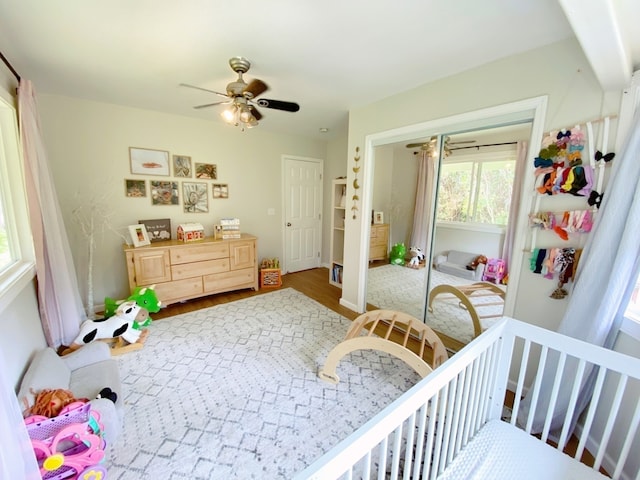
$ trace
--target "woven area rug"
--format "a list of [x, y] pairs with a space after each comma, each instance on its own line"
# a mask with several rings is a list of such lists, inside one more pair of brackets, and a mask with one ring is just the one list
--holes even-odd
[[106, 466], [111, 480], [122, 479], [289, 479], [419, 381], [419, 377], [404, 363], [384, 353], [370, 351], [354, 352], [343, 359], [336, 370], [342, 380], [335, 387], [317, 378], [317, 371], [332, 348], [343, 339], [351, 322], [293, 289], [284, 289], [153, 322], [143, 349], [118, 357], [123, 384], [122, 394], [125, 404], [125, 419], [119, 439], [110, 447]]
[[[368, 269], [367, 296], [367, 302], [380, 308], [401, 311], [409, 314], [419, 319], [423, 318], [423, 302], [426, 302], [426, 269], [415, 269], [389, 264]], [[437, 297], [432, 304], [433, 312], [428, 312], [425, 323], [433, 329], [466, 344], [474, 338], [474, 328], [470, 315], [465, 309], [460, 307], [457, 299], [442, 295]], [[450, 275], [431, 269], [431, 288], [441, 284], [458, 285], [468, 285], [474, 281]], [[486, 315], [501, 314], [502, 310], [501, 306], [477, 308], [478, 315]], [[486, 329], [501, 319], [501, 317], [482, 319], [481, 324]], [[474, 300], [477, 304], [495, 302], [498, 297], [488, 296]]]

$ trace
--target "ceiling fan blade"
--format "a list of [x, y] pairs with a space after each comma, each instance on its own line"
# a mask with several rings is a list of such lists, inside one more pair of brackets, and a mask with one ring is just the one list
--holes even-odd
[[263, 116], [259, 111], [259, 110], [252, 105], [249, 106], [251, 112], [253, 116], [257, 121], [262, 120], [260, 119], [264, 117]]
[[225, 97], [229, 97], [226, 94], [208, 89], [188, 84], [182, 83], [178, 85], [185, 87], [201, 90], [207, 92], [216, 94]]
[[269, 99], [260, 99], [255, 101], [258, 105], [267, 108], [274, 109], [291, 112], [295, 112], [299, 111], [300, 107], [297, 103], [277, 100]]
[[406, 148], [414, 148], [421, 147], [425, 145], [425, 142], [421, 143], [416, 143], [408, 144], [407, 143]]
[[231, 102], [229, 101], [221, 101], [217, 102], [206, 104], [195, 106], [192, 108], [196, 109], [200, 109], [218, 105], [223, 104], [227, 104]]
[[254, 79], [249, 83], [243, 91], [243, 95], [247, 98], [252, 99], [257, 97], [263, 93], [268, 90], [269, 87], [262, 80]]

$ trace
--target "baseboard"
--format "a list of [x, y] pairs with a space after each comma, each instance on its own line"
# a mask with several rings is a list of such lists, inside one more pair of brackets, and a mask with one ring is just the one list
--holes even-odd
[[357, 313], [362, 313], [358, 311], [357, 305], [354, 304], [345, 300], [343, 299], [345, 298], [340, 298], [339, 302], [340, 304], [341, 305]]

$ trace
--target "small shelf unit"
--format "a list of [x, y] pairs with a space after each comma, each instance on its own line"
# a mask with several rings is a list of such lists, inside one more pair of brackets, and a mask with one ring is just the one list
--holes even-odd
[[331, 220], [330, 254], [329, 283], [338, 287], [342, 287], [343, 260], [344, 254], [344, 236], [346, 212], [346, 179], [334, 179], [332, 182], [332, 197]]

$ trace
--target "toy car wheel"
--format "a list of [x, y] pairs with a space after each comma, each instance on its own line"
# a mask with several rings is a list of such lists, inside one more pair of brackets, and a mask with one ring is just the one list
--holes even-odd
[[101, 465], [94, 465], [84, 469], [77, 477], [78, 480], [105, 480], [107, 477], [107, 472], [106, 468]]

